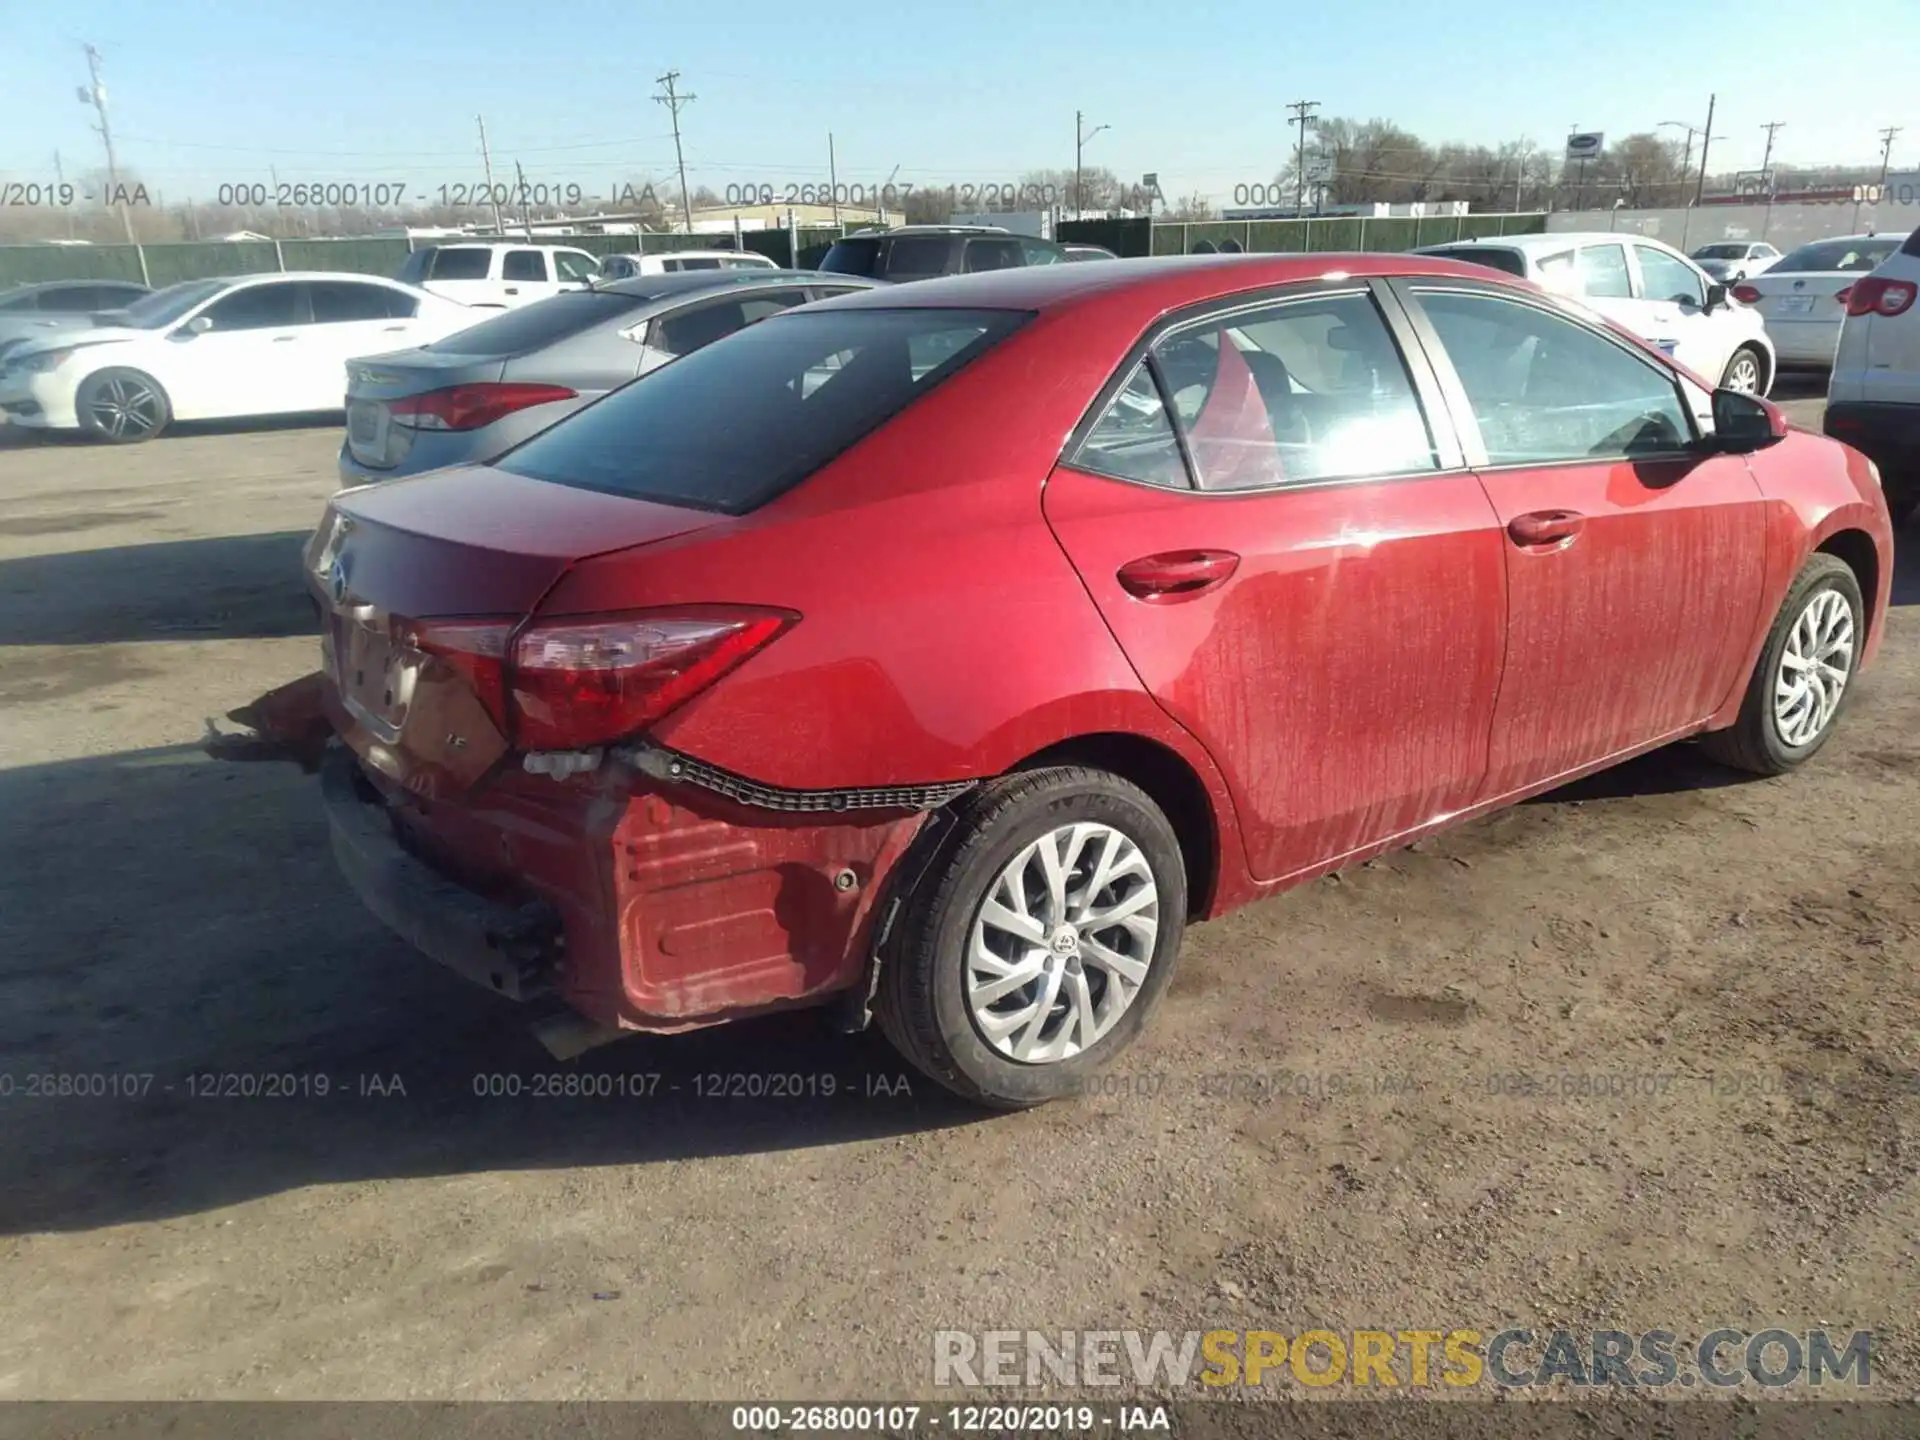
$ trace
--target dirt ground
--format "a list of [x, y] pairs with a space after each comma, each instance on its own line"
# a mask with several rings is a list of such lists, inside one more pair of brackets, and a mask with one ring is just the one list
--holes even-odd
[[[509, 1007], [420, 961], [367, 917], [333, 873], [312, 781], [285, 766], [213, 764], [194, 748], [204, 720], [310, 668], [318, 649], [297, 586], [297, 547], [330, 489], [335, 427], [186, 434], [125, 451], [0, 437], [0, 1313], [0, 1398], [872, 1398], [929, 1394], [935, 1329], [1570, 1327], [1873, 1329], [1875, 1394], [1920, 1391], [1920, 977], [1920, 566], [1903, 557], [1886, 646], [1832, 745], [1800, 776], [1743, 784], [1677, 748], [1193, 932], [1166, 1005], [1105, 1096], [985, 1119], [912, 1080], [878, 1038], [837, 1038], [807, 1016], [608, 1048], [581, 1062], [588, 1076], [662, 1076], [643, 1098], [505, 1098], [477, 1093], [555, 1070]], [[712, 1098], [713, 1075], [832, 1077], [832, 1098]], [[293, 1076], [291, 1097], [208, 1097], [206, 1075]], [[1599, 1097], [1559, 1093], [1561, 1075], [1601, 1077]], [[1508, 1076], [1547, 1081], [1554, 1094], [1509, 1093]]]

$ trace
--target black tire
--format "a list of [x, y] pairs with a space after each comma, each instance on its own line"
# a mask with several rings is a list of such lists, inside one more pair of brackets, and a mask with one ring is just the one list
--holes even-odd
[[[1074, 765], [1016, 773], [956, 801], [957, 816], [901, 909], [881, 956], [876, 1016], [884, 1035], [918, 1071], [971, 1102], [1002, 1110], [1025, 1108], [1080, 1092], [1086, 1080], [1126, 1048], [1143, 1028], [1172, 977], [1187, 917], [1187, 876], [1178, 840], [1163, 813], [1141, 789], [1107, 772]], [[1083, 820], [1107, 824], [1139, 846], [1158, 892], [1158, 928], [1145, 977], [1132, 1001], [1094, 1043], [1075, 1055], [1045, 1063], [1024, 1063], [999, 1054], [976, 1025], [966, 1000], [966, 959], [974, 920], [991, 887], [1024, 848], [1058, 827]]]
[[76, 393], [76, 412], [82, 432], [91, 438], [107, 443], [137, 443], [154, 438], [166, 429], [172, 418], [169, 399], [160, 384], [145, 373], [125, 367], [111, 367], [94, 373], [81, 382]]
[[[1778, 775], [1801, 765], [1828, 742], [1857, 687], [1858, 658], [1865, 641], [1865, 609], [1856, 577], [1845, 563], [1833, 555], [1814, 554], [1790, 586], [1764, 644], [1735, 723], [1727, 729], [1702, 736], [1702, 749], [1724, 765], [1760, 775]], [[1780, 736], [1772, 696], [1790, 631], [1817, 593], [1827, 590], [1838, 591], [1850, 609], [1853, 623], [1853, 657], [1839, 702], [1823, 728], [1806, 743], [1790, 747]]]
[[1773, 377], [1769, 373], [1769, 368], [1764, 354], [1752, 345], [1741, 345], [1731, 355], [1720, 381], [1723, 388], [1729, 386], [1735, 371], [1744, 357], [1752, 360], [1756, 373], [1756, 387], [1752, 393], [1763, 398], [1769, 393]]

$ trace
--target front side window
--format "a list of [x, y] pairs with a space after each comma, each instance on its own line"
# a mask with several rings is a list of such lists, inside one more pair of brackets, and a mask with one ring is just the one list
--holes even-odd
[[1699, 274], [1683, 261], [1665, 251], [1641, 244], [1636, 249], [1641, 271], [1644, 298], [1703, 308], [1705, 303], [1704, 287]]
[[1671, 373], [1584, 326], [1541, 307], [1491, 295], [1416, 289], [1420, 304], [1435, 329], [1463, 387], [1490, 465], [1534, 464], [1667, 454], [1684, 448], [1693, 438], [1692, 426]]
[[1632, 294], [1624, 247], [1618, 244], [1583, 246], [1577, 253], [1576, 263], [1579, 293], [1594, 298], [1629, 298]]
[[717, 257], [703, 257], [684, 258], [678, 261], [677, 268], [681, 270], [719, 270], [722, 263]]
[[1439, 463], [1403, 359], [1370, 295], [1346, 294], [1306, 298], [1181, 329], [1155, 345], [1151, 358], [1171, 399], [1202, 489], [1223, 490], [1431, 470]]
[[215, 279], [181, 282], [144, 296], [130, 305], [117, 322], [134, 328], [160, 329], [182, 318], [195, 307], [227, 288], [227, 282]]
[[506, 253], [503, 260], [502, 279], [508, 281], [538, 282], [547, 280], [546, 258], [542, 252], [535, 250], [514, 250]]
[[563, 251], [554, 253], [554, 264], [561, 279], [571, 281], [590, 280], [595, 274], [599, 265], [596, 257], [582, 252]]
[[[795, 485], [1013, 333], [1030, 317], [1026, 312], [908, 308], [801, 311], [752, 326], [661, 368], [578, 412], [501, 458], [499, 467], [534, 479], [731, 514], [745, 514]], [[938, 350], [946, 359], [931, 369], [919, 370], [914, 356]]]
[[205, 313], [212, 322], [212, 331], [218, 333], [255, 329], [286, 327], [309, 323], [310, 317], [305, 304], [305, 288], [298, 282], [256, 284], [233, 292], [208, 308]]
[[379, 320], [390, 318], [393, 311], [389, 300], [406, 298], [382, 287], [345, 281], [317, 281], [307, 284], [315, 322], [320, 324]]

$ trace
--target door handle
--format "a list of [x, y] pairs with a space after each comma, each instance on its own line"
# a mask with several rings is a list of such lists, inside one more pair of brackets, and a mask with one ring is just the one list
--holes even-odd
[[1238, 554], [1221, 550], [1186, 550], [1160, 553], [1136, 559], [1120, 567], [1116, 576], [1122, 587], [1138, 599], [1161, 602], [1188, 599], [1214, 589], [1231, 577], [1240, 562]]
[[272, 343], [290, 343], [299, 337], [292, 335], [282, 335], [273, 337]]
[[508, 286], [504, 288], [504, 293], [511, 295], [517, 295], [519, 291], [518, 287]]
[[1555, 545], [1571, 540], [1583, 530], [1586, 516], [1570, 510], [1543, 510], [1517, 516], [1508, 523], [1508, 532], [1515, 543], [1522, 546], [1537, 547]]
[[383, 333], [392, 333], [405, 331], [408, 327], [403, 324], [383, 327]]

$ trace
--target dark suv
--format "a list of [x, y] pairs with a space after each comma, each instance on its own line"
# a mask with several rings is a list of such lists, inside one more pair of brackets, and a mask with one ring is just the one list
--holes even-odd
[[1043, 239], [1011, 233], [999, 228], [925, 225], [855, 233], [834, 243], [817, 268], [823, 271], [902, 283], [948, 275], [1063, 262], [1069, 259], [1064, 246]]

